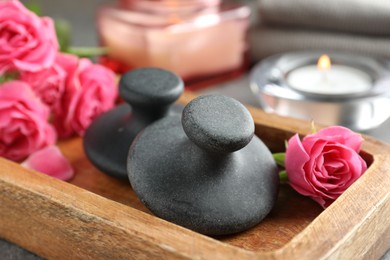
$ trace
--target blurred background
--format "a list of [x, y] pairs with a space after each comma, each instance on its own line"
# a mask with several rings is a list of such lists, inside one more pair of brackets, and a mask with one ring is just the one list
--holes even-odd
[[[259, 100], [250, 89], [248, 75], [252, 67], [261, 60], [272, 55], [285, 52], [306, 50], [351, 51], [361, 54], [384, 58], [390, 57], [390, 2], [380, 1], [365, 1], [361, 0], [345, 1], [330, 0], [325, 2], [321, 1], [297, 0], [292, 1], [286, 0], [233, 0], [233, 2], [249, 6], [251, 10], [250, 27], [248, 36], [249, 50], [247, 57], [247, 66], [241, 74], [223, 82], [218, 81], [209, 83], [209, 87], [200, 89], [201, 93], [221, 93], [234, 97], [243, 103], [259, 107]], [[108, 0], [53, 1], [47, 0], [22, 0], [26, 4], [35, 3], [39, 5], [43, 14], [56, 19], [63, 19], [69, 22], [71, 29], [71, 46], [99, 46], [101, 42], [98, 35], [97, 11], [100, 7], [109, 4], [113, 4], [118, 1]], [[390, 126], [390, 119], [377, 128], [364, 132], [384, 141], [390, 142], [390, 134], [388, 130]], [[115, 38], [121, 38], [121, 32], [115, 32]], [[116, 30], [110, 24], [109, 30]], [[221, 42], [218, 46], [223, 46], [226, 42]], [[129, 35], [123, 35], [124, 39]]]

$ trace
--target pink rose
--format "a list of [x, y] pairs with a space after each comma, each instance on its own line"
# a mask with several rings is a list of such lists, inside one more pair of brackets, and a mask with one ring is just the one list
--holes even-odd
[[286, 153], [285, 165], [290, 185], [298, 192], [303, 195], [309, 196], [325, 208], [335, 200], [354, 182], [362, 175], [367, 168], [366, 163], [359, 154], [360, 148], [363, 140], [361, 136], [344, 127], [334, 126], [321, 130], [315, 134], [307, 135], [301, 142], [298, 135], [293, 136], [289, 141]]
[[61, 103], [61, 111], [55, 115], [54, 124], [60, 137], [67, 137], [75, 133], [81, 136], [84, 134], [85, 130], [97, 116], [113, 107], [118, 93], [114, 73], [110, 70], [100, 65], [94, 64], [88, 59], [83, 58], [79, 60], [76, 56], [70, 55], [61, 55], [61, 62], [68, 74], [66, 81], [65, 93]]
[[0, 74], [6, 71], [12, 70], [25, 71], [37, 71], [49, 67], [53, 64], [58, 48], [58, 44], [52, 20], [49, 18], [40, 18], [32, 12], [27, 9], [18, 1], [3, 1], [0, 1]]
[[25, 72], [21, 73], [20, 80], [24, 81], [30, 85], [37, 96], [47, 105], [54, 111], [58, 111], [60, 108], [60, 101], [62, 97], [65, 90], [65, 85], [66, 73], [63, 68], [61, 63], [63, 59], [60, 57], [64, 54], [58, 53], [54, 64], [50, 68], [44, 69], [34, 72]]
[[67, 180], [71, 179], [74, 175], [74, 171], [70, 163], [64, 156], [61, 151], [57, 146], [52, 145], [44, 148], [31, 154], [21, 165], [25, 167], [45, 174], [61, 180]]
[[20, 81], [11, 81], [0, 85], [0, 156], [17, 161], [24, 158], [33, 152], [43, 148], [56, 142], [56, 135], [54, 130], [48, 122], [49, 112], [49, 108], [42, 103], [34, 94], [29, 85]]

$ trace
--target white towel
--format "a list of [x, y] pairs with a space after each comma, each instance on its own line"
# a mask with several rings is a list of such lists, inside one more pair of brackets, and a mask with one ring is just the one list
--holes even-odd
[[350, 34], [330, 32], [306, 30], [302, 29], [295, 29], [276, 27], [275, 28], [263, 26], [259, 26], [251, 30], [249, 35], [250, 43], [250, 50], [252, 59], [256, 61], [268, 56], [279, 53], [302, 50], [341, 51], [347, 51], [384, 58], [390, 58], [390, 37], [378, 37], [356, 34]]
[[249, 36], [251, 55], [252, 59], [258, 60], [271, 55], [290, 51], [307, 50], [319, 50], [324, 51], [328, 50], [332, 51], [347, 51], [384, 58], [390, 58], [390, 37], [376, 37], [353, 34], [348, 34], [329, 32], [313, 31], [309, 30], [282, 28], [279, 27], [275, 28], [263, 26], [252, 30], [251, 29]]
[[376, 35], [390, 35], [390, 0], [257, 0], [259, 5], [259, 16], [263, 24], [272, 25], [277, 25], [294, 26], [312, 29], [322, 29], [336, 31], [349, 32]]

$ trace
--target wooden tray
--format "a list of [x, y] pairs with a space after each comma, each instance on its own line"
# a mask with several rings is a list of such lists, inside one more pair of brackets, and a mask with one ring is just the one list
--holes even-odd
[[[154, 216], [140, 203], [127, 182], [122, 182], [105, 175], [94, 168], [84, 155], [80, 138], [69, 139], [59, 144], [64, 153], [71, 161], [76, 171], [76, 176], [69, 184], [23, 168], [17, 164], [0, 158], [0, 237], [15, 243], [45, 258], [62, 259], [74, 259], [87, 258], [94, 259], [159, 258], [250, 259], [358, 259], [362, 258], [371, 259], [379, 258], [390, 246], [390, 146], [366, 136], [362, 154], [370, 166], [366, 173], [341, 196], [338, 200], [325, 210], [309, 199], [299, 195], [286, 185], [282, 185], [277, 204], [274, 209], [264, 221], [250, 230], [236, 235], [212, 238], [194, 232], [165, 221]], [[306, 134], [311, 130], [308, 122], [266, 114], [259, 110], [249, 108], [256, 122], [256, 134], [265, 141], [272, 151], [283, 151], [284, 141], [295, 133]], [[186, 93], [180, 100], [185, 103], [193, 97]]]

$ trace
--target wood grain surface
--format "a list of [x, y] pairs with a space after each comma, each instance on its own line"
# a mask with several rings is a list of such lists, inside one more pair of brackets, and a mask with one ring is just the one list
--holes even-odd
[[[286, 185], [281, 185], [278, 200], [273, 210], [265, 220], [255, 227], [245, 232], [235, 235], [219, 237], [207, 237], [155, 217], [145, 208], [135, 195], [127, 181], [120, 181], [106, 175], [98, 170], [85, 158], [80, 137], [59, 142], [59, 146], [75, 168], [76, 175], [69, 184], [26, 169], [15, 163], [0, 158], [0, 236], [46, 258], [53, 259], [97, 259], [150, 258], [253, 259], [378, 259], [390, 246], [390, 146], [369, 137], [365, 137], [363, 156], [370, 165], [366, 173], [335, 202], [328, 208], [324, 210], [311, 200], [299, 195]], [[266, 114], [257, 109], [249, 108], [256, 123], [256, 134], [275, 152], [284, 150], [284, 141], [296, 133], [305, 134], [310, 132], [311, 126], [308, 122]], [[187, 93], [180, 100], [184, 104], [195, 96]]]

